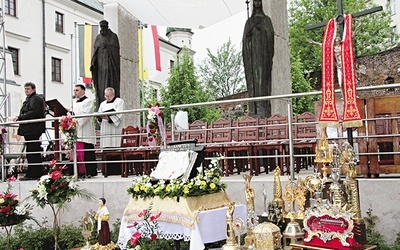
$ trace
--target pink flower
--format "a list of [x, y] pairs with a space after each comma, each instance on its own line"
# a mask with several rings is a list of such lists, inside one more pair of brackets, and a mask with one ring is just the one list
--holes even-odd
[[56, 180], [60, 178], [61, 176], [61, 172], [59, 171], [53, 171], [51, 174], [51, 178], [54, 180]]
[[135, 245], [137, 243], [141, 236], [141, 233], [139, 232], [135, 232], [132, 236], [130, 240], [130, 244], [133, 245]]
[[14, 198], [18, 196], [16, 194], [8, 193], [6, 195], [5, 193], [5, 198]]
[[142, 217], [146, 214], [148, 210], [146, 209], [145, 209], [137, 215], [139, 216], [137, 217]]
[[136, 227], [138, 223], [135, 221], [132, 225], [128, 225], [127, 228], [131, 228]]
[[153, 233], [154, 234], [151, 234], [150, 238], [152, 239], [150, 240], [154, 240], [152, 241], [157, 240], [157, 235]]
[[16, 181], [16, 179], [14, 175], [13, 175], [6, 180], [10, 181]]
[[150, 217], [150, 221], [153, 221], [158, 219], [161, 215], [161, 210], [160, 212], [154, 215], [151, 215]]
[[56, 165], [57, 161], [58, 160], [54, 159], [52, 160], [51, 160], [49, 164], [51, 165], [49, 166], [53, 166]]

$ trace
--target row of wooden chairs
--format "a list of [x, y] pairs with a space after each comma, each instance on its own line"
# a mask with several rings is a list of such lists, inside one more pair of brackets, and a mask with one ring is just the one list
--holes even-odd
[[[220, 161], [226, 176], [231, 174], [249, 170], [251, 175], [257, 175], [262, 172], [266, 172], [278, 166], [283, 170], [285, 166], [288, 173], [289, 135], [288, 117], [277, 114], [267, 118], [253, 118], [248, 116], [236, 121], [227, 120], [222, 118], [209, 124], [198, 120], [188, 125], [190, 130], [174, 132], [174, 141], [196, 139], [199, 145], [205, 145], [205, 157], [226, 156]], [[104, 162], [114, 158], [121, 159], [121, 176], [127, 177], [129, 173], [138, 174], [149, 174], [155, 165], [159, 150], [148, 146], [146, 129], [131, 126], [123, 129], [120, 149], [103, 149], [102, 156]], [[316, 142], [316, 126], [314, 114], [307, 112], [294, 117], [294, 146], [296, 154], [310, 155], [314, 153]], [[298, 172], [301, 165], [311, 165], [310, 157], [297, 157], [296, 162]], [[172, 133], [169, 123], [166, 130], [167, 142], [172, 141]], [[107, 163], [103, 169], [103, 175], [108, 176]]]
[[[211, 157], [217, 155], [222, 155], [227, 158], [222, 162], [226, 176], [232, 173], [239, 173], [244, 170], [250, 170], [250, 174], [258, 175], [260, 172], [264, 172], [268, 173], [269, 168], [274, 169], [277, 165], [283, 170], [284, 166], [288, 167], [289, 141], [289, 125], [287, 117], [276, 114], [268, 118], [260, 118], [256, 119], [248, 116], [236, 121], [227, 120], [222, 118], [210, 124], [200, 121], [195, 121], [189, 125], [189, 132], [175, 132], [175, 140], [197, 139], [198, 144], [206, 144], [206, 156]], [[314, 154], [317, 135], [315, 117], [313, 113], [307, 112], [294, 117], [294, 136], [293, 138], [295, 153], [302, 155], [309, 155]], [[313, 164], [312, 157], [296, 157], [297, 172], [301, 166], [309, 166]], [[167, 132], [168, 139], [171, 140], [171, 132]], [[261, 165], [264, 167], [262, 171]]]

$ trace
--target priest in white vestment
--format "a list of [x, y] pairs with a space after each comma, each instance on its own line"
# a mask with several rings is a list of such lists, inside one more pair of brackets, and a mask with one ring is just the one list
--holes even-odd
[[[78, 176], [97, 176], [97, 168], [95, 152], [94, 150], [96, 141], [95, 132], [94, 122], [92, 117], [82, 117], [77, 119], [77, 159], [79, 163], [78, 166]], [[74, 94], [75, 98], [73, 102], [72, 113], [74, 115], [81, 115], [90, 114], [94, 112], [94, 107], [93, 100], [89, 98], [85, 95], [85, 86], [81, 84], [77, 84], [74, 88]]]
[[123, 118], [123, 114], [119, 114], [107, 115], [107, 112], [121, 111], [125, 109], [124, 100], [120, 98], [115, 96], [115, 91], [112, 87], [108, 87], [104, 90], [105, 98], [106, 100], [101, 103], [98, 112], [105, 114], [98, 118], [101, 127], [100, 132], [101, 137], [100, 140], [100, 148], [113, 147], [121, 147], [121, 136], [122, 130], [125, 126], [125, 122]]

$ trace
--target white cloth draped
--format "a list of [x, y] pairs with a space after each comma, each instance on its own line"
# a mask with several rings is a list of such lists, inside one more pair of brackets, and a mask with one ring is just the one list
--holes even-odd
[[[162, 233], [161, 238], [179, 240], [190, 241], [190, 250], [203, 250], [205, 247], [204, 243], [210, 243], [226, 239], [226, 213], [227, 207], [220, 208], [199, 212], [197, 221], [196, 221], [193, 229], [184, 226], [180, 224], [162, 221], [158, 221], [159, 228]], [[135, 232], [135, 227], [127, 228], [127, 226], [132, 225], [133, 221], [130, 221], [123, 216], [121, 222], [118, 243], [121, 249], [127, 249], [126, 246], [127, 243]], [[245, 223], [246, 219], [246, 206], [242, 204], [235, 205], [234, 215], [233, 218], [240, 217]]]

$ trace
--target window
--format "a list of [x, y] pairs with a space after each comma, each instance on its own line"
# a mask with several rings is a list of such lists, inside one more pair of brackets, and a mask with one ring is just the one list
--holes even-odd
[[153, 89], [153, 98], [157, 100], [158, 98], [158, 89]]
[[5, 14], [11, 15], [12, 16], [16, 16], [16, 0], [5, 0]]
[[61, 82], [61, 59], [56, 58], [52, 57], [52, 81]]
[[172, 60], [170, 60], [170, 72], [174, 66], [174, 61]]
[[63, 17], [64, 15], [62, 13], [56, 12], [55, 15], [55, 28], [56, 32], [57, 32], [63, 33], [64, 32], [63, 27], [64, 22]]
[[397, 37], [398, 35], [397, 30], [397, 26], [393, 26], [392, 29], [393, 34], [391, 38], [391, 44], [394, 45], [397, 43]]
[[17, 75], [19, 75], [19, 50], [15, 48], [9, 47], [8, 48], [9, 52], [10, 51], [12, 58], [14, 74]]
[[396, 6], [395, 4], [396, 0], [388, 0], [388, 5], [390, 12], [391, 16], [392, 15], [396, 14]]

